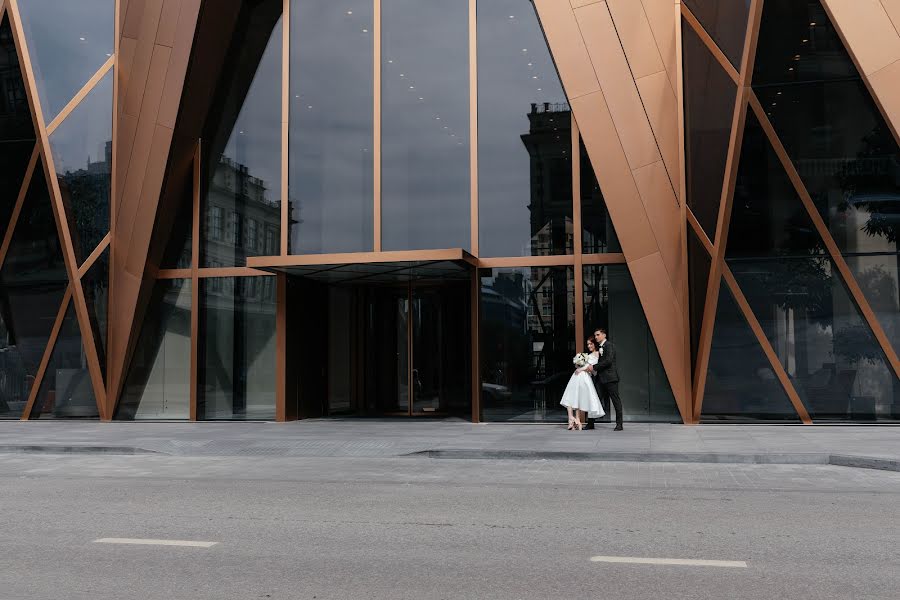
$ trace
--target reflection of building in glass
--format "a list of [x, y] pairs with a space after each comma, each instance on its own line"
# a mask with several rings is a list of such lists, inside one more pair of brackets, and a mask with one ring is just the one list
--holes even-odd
[[105, 142], [102, 160], [92, 161], [90, 155], [86, 157], [84, 168], [66, 171], [58, 176], [63, 202], [70, 219], [74, 221], [73, 241], [76, 245], [76, 255], [83, 260], [92, 252], [108, 232], [111, 185], [112, 161], [112, 140]]
[[[267, 182], [250, 174], [248, 168], [226, 156], [221, 156], [207, 190], [205, 230], [206, 266], [211, 267], [230, 266], [237, 258], [239, 263], [245, 261], [247, 256], [277, 255], [279, 251], [279, 236], [281, 215], [280, 204], [269, 199]], [[257, 278], [252, 278], [242, 293], [244, 297], [275, 302], [274, 278], [263, 277], [257, 286]], [[220, 291], [229, 295], [234, 291], [218, 289], [233, 279], [221, 280], [211, 280], [211, 291]]]
[[530, 203], [528, 207], [530, 213], [531, 231], [530, 249], [526, 249], [525, 255], [542, 256], [571, 252], [574, 234], [572, 218], [572, 205], [571, 112], [567, 104], [533, 103], [528, 117], [530, 125], [529, 132], [521, 136], [530, 157]]

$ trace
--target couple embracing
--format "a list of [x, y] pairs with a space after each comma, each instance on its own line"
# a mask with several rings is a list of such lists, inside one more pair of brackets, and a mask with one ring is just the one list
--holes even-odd
[[577, 368], [571, 378], [565, 390], [560, 404], [566, 407], [568, 414], [568, 430], [582, 430], [584, 426], [581, 416], [587, 414], [587, 429], [594, 429], [594, 420], [602, 417], [606, 414], [600, 401], [601, 396], [611, 402], [616, 411], [616, 426], [614, 431], [622, 431], [623, 425], [622, 405], [618, 392], [619, 378], [617, 368], [615, 348], [607, 338], [607, 331], [599, 327], [587, 341], [588, 353], [578, 354], [573, 360]]

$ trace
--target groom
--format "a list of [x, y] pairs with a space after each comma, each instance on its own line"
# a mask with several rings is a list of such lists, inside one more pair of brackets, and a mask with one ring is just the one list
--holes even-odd
[[[605, 404], [604, 408], [608, 411], [611, 402], [616, 412], [616, 426], [614, 431], [623, 431], [623, 420], [622, 405], [618, 390], [619, 377], [617, 367], [615, 347], [608, 339], [606, 329], [598, 328], [594, 333], [594, 339], [599, 348], [600, 356], [598, 364], [592, 368], [591, 374], [594, 378], [594, 383], [598, 394]], [[594, 429], [594, 420], [589, 418], [586, 429]]]

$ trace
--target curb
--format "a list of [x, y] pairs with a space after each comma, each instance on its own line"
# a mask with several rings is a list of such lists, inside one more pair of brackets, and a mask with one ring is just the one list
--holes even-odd
[[446, 449], [444, 450], [428, 450], [402, 455], [406, 457], [419, 457], [437, 459], [550, 460], [609, 462], [717, 464], [796, 465], [825, 465], [900, 472], [900, 460], [865, 456], [833, 455], [822, 453], [754, 453], [750, 454], [730, 453], [667, 453], [615, 452], [611, 453], [526, 451], [512, 450], [464, 450]]
[[0, 453], [15, 454], [97, 454], [120, 455], [160, 455], [165, 453], [129, 446], [96, 446], [74, 445], [0, 445]]

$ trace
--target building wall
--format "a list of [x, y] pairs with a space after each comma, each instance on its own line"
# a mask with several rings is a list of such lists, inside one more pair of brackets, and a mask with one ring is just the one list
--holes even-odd
[[[0, 418], [287, 418], [284, 379], [286, 278], [263, 270], [294, 263], [410, 260], [431, 250], [462, 248], [477, 269], [475, 419], [550, 420], [573, 354], [594, 327], [605, 326], [622, 348], [626, 417], [644, 420], [780, 420], [896, 420], [900, 414], [897, 220], [900, 185], [895, 69], [900, 53], [890, 34], [876, 49], [863, 33], [874, 28], [896, 35], [894, 0], [878, 0], [857, 11], [843, 0], [738, 3], [660, 0], [452, 0], [354, 0], [339, 7], [301, 0], [203, 2], [199, 0], [3, 0], [0, 67], [6, 71], [0, 139], [4, 155], [0, 258]], [[84, 33], [63, 49], [49, 42], [62, 22]]]

